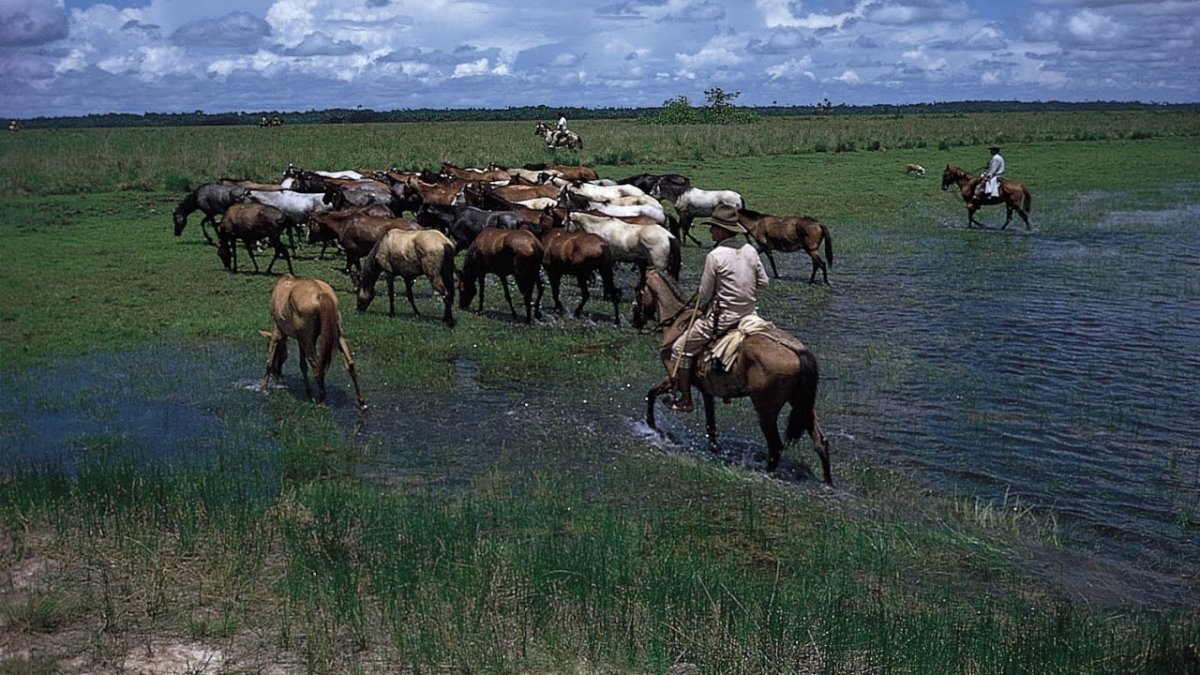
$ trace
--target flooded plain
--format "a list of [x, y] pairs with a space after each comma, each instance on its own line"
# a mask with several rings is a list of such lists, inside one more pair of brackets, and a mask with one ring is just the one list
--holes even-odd
[[[1088, 601], [1103, 605], [1196, 606], [1200, 599], [1200, 403], [1200, 195], [1192, 190], [1164, 209], [1130, 209], [1112, 195], [1089, 194], [1040, 203], [1034, 213], [1035, 230], [964, 230], [959, 212], [931, 227], [891, 231], [853, 222], [834, 226], [836, 259], [829, 289], [808, 286], [809, 259], [801, 254], [776, 255], [784, 280], [774, 282], [760, 303], [763, 315], [802, 336], [822, 361], [821, 415], [833, 447], [833, 475], [850, 462], [869, 462], [899, 471], [939, 493], [1029, 508], [1056, 518], [1062, 547], [1035, 558], [1036, 572], [1056, 577]], [[368, 392], [373, 410], [359, 420], [341, 368], [331, 370], [330, 408], [371, 457], [364, 469], [373, 480], [455, 487], [501, 466], [584, 472], [603, 485], [614, 458], [641, 452], [687, 452], [706, 457], [701, 416], [659, 415], [662, 435], [645, 428], [643, 396], [660, 374], [610, 390], [489, 388], [480, 385], [473, 362], [458, 361], [454, 394], [439, 397], [378, 388]], [[177, 464], [220, 457], [232, 439], [258, 438], [268, 452], [272, 444], [265, 398], [255, 385], [262, 357], [215, 343], [192, 348], [160, 347], [77, 359], [40, 372], [0, 373], [0, 438], [8, 466], [47, 464], [69, 467], [90, 454], [131, 447], [144, 461]], [[759, 471], [763, 461], [759, 434], [748, 402], [717, 406], [725, 461]], [[816, 458], [806, 440], [785, 453], [782, 476], [805, 489], [819, 485], [807, 471]], [[298, 395], [303, 390], [290, 362], [285, 386]], [[1004, 212], [983, 210], [983, 220], [996, 223]], [[562, 449], [564, 432], [573, 438], [571, 453]]]

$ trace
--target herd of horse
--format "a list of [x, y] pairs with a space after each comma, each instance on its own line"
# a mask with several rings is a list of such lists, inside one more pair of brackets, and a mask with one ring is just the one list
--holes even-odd
[[[280, 185], [226, 179], [203, 185], [182, 199], [173, 213], [174, 233], [180, 236], [191, 212], [202, 211], [201, 231], [228, 271], [236, 273], [239, 242], [258, 273], [255, 249], [266, 246], [275, 253], [265, 273], [282, 257], [289, 269], [272, 291], [270, 343], [263, 385], [281, 374], [288, 339], [297, 339], [305, 388], [311, 399], [308, 368], [315, 370], [318, 402], [325, 399], [325, 374], [335, 349], [342, 353], [361, 407], [366, 407], [342, 327], [336, 294], [326, 281], [296, 278], [292, 261], [297, 233], [310, 245], [341, 249], [359, 312], [369, 309], [380, 276], [387, 284], [389, 316], [395, 316], [395, 278], [401, 278], [413, 316], [420, 316], [412, 285], [422, 275], [443, 303], [441, 321], [453, 328], [455, 296], [461, 309], [483, 310], [485, 277], [498, 276], [513, 320], [540, 320], [544, 276], [551, 287], [556, 312], [566, 311], [559, 296], [562, 277], [575, 278], [581, 296], [573, 315], [582, 318], [592, 282], [599, 276], [603, 297], [612, 303], [613, 322], [620, 325], [622, 293], [614, 275], [619, 262], [636, 267], [632, 324], [639, 329], [652, 322], [662, 333], [665, 347], [689, 324], [695, 311], [679, 287], [683, 245], [693, 222], [725, 203], [736, 207], [747, 237], [769, 261], [774, 278], [780, 277], [773, 252], [804, 251], [813, 261], [809, 282], [829, 284], [828, 271], [834, 260], [830, 229], [812, 217], [771, 215], [748, 209], [738, 191], [697, 189], [683, 174], [640, 174], [619, 180], [601, 180], [589, 167], [551, 164], [467, 169], [444, 163], [439, 171], [305, 171], [289, 166]], [[828, 443], [821, 430], [815, 406], [819, 373], [815, 356], [799, 339], [775, 327], [745, 338], [731, 369], [712, 368], [702, 354], [693, 383], [702, 392], [707, 440], [716, 449], [715, 399], [750, 398], [768, 448], [767, 470], [777, 470], [783, 448], [807, 433], [821, 462], [823, 482], [831, 484]], [[1030, 193], [1023, 185], [1006, 180], [999, 197], [980, 199], [975, 194], [976, 177], [947, 164], [941, 188], [957, 185], [967, 206], [969, 225], [977, 224], [973, 215], [981, 205], [1005, 203], [1010, 221], [1014, 210], [1029, 227]], [[654, 429], [656, 400], [672, 391], [669, 377], [647, 392], [646, 422]], [[523, 301], [520, 314], [511, 296], [507, 279], [512, 276]], [[785, 404], [791, 405], [784, 436], [779, 435], [778, 418]], [[665, 212], [663, 202], [673, 207], [674, 216]]]

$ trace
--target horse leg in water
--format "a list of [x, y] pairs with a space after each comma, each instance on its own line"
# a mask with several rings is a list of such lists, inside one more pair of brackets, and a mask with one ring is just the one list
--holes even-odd
[[701, 394], [705, 416], [705, 432], [709, 451], [715, 453], [719, 451], [716, 435], [715, 408], [715, 399], [711, 394], [702, 391]]
[[646, 425], [652, 429], [657, 429], [655, 417], [655, 405], [659, 397], [669, 394], [673, 389], [673, 382], [669, 377], [664, 379], [647, 393], [646, 398], [647, 407], [646, 412]]
[[812, 273], [810, 276], [810, 284], [815, 284], [818, 270], [822, 273], [824, 285], [829, 285], [827, 273], [827, 265], [820, 257], [816, 250], [809, 250], [808, 253], [812, 260]]
[[784, 444], [780, 435], [778, 427], [778, 417], [784, 401], [776, 392], [752, 394], [751, 400], [756, 410], [761, 431], [767, 443], [768, 452], [767, 471], [770, 472], [776, 469], [780, 460]]
[[981, 204], [973, 200], [967, 204], [968, 222], [968, 228], [973, 227], [978, 227], [982, 229], [986, 229], [985, 225], [975, 219], [974, 215]]
[[763, 248], [762, 251], [766, 256], [771, 266], [773, 277], [779, 280], [780, 276], [777, 269], [776, 262], [772, 254], [770, 249]]

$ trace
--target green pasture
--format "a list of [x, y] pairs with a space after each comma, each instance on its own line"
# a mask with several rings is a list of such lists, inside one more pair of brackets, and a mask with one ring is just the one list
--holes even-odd
[[[339, 412], [298, 400], [292, 391], [271, 391], [262, 415], [231, 416], [212, 465], [151, 469], [120, 460], [121, 436], [82, 439], [89, 451], [76, 476], [34, 469], [10, 473], [0, 482], [0, 567], [39, 571], [33, 582], [0, 586], [0, 673], [54, 673], [73, 663], [93, 672], [118, 671], [129, 656], [176, 642], [221, 651], [220, 670], [189, 662], [190, 672], [462, 672], [662, 673], [679, 663], [710, 673], [1157, 673], [1196, 672], [1200, 625], [1195, 613], [1094, 609], [1020, 567], [1031, 549], [1057, 546], [1053, 513], [932, 494], [862, 458], [834, 455], [835, 492], [813, 480], [790, 483], [737, 468], [645, 449], [636, 437], [612, 451], [601, 483], [584, 472], [491, 472], [454, 490], [399, 478], [384, 485], [358, 477], [368, 453]], [[687, 174], [697, 187], [739, 190], [756, 211], [812, 215], [829, 226], [836, 242], [831, 291], [791, 278], [772, 285], [763, 300], [765, 314], [787, 307], [797, 325], [817, 318], [842, 270], [871, 259], [923, 265], [922, 237], [957, 239], [969, 254], [976, 245], [959, 198], [940, 189], [941, 168], [951, 162], [973, 171], [986, 162], [988, 142], [1002, 142], [1010, 177], [1031, 186], [1035, 232], [1074, 226], [1058, 214], [1087, 195], [1136, 195], [1139, 208], [1169, 207], [1200, 174], [1200, 115], [1193, 113], [1014, 114], [949, 116], [768, 118], [758, 124], [723, 127], [660, 127], [629, 121], [579, 121], [585, 149], [571, 154], [546, 150], [524, 122], [159, 129], [37, 130], [0, 137], [0, 345], [4, 382], [30, 389], [40, 370], [81, 356], [167, 345], [265, 356], [266, 303], [274, 276], [226, 273], [192, 217], [181, 238], [172, 237], [170, 213], [188, 190], [225, 175], [276, 182], [287, 165], [326, 169], [583, 162], [612, 179], [643, 172]], [[390, 318], [384, 296], [360, 314], [336, 263], [305, 248], [296, 261], [296, 273], [333, 282], [368, 401], [388, 388], [444, 393], [455, 389], [455, 361], [470, 359], [486, 387], [649, 387], [660, 375], [655, 336], [605, 322], [612, 306], [593, 298], [594, 323], [562, 318], [527, 327], [509, 322], [497, 288], [489, 288], [489, 314], [455, 310], [460, 325], [446, 330], [422, 280], [416, 285], [424, 319], [414, 319], [402, 297]], [[904, 371], [905, 355], [880, 342], [819, 359], [833, 378]], [[545, 454], [568, 456], [587, 446], [580, 432], [565, 433]], [[687, 246], [683, 282], [694, 288], [703, 251]], [[174, 376], [142, 372], [147, 389], [181, 386]], [[69, 395], [45, 393], [44, 406], [77, 406]], [[834, 390], [821, 404], [836, 409], [854, 404]], [[333, 364], [330, 387], [347, 385], [340, 363]], [[929, 169], [924, 179], [903, 173], [909, 161]], [[805, 441], [786, 452], [816, 460]], [[1004, 215], [994, 208], [981, 216], [994, 226]], [[1026, 234], [1001, 233], [1020, 248]], [[0, 432], [22, 422], [0, 416]], [[284, 376], [298, 378], [294, 355]]]

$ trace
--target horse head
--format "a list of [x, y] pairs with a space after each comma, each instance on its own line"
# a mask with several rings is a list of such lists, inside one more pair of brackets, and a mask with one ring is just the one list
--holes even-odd
[[181, 236], [183, 230], [186, 225], [187, 217], [187, 213], [181, 206], [173, 212], [174, 236]]
[[966, 176], [965, 172], [952, 165], [947, 164], [943, 172], [941, 190], [946, 191], [951, 184], [961, 185], [961, 179]]

